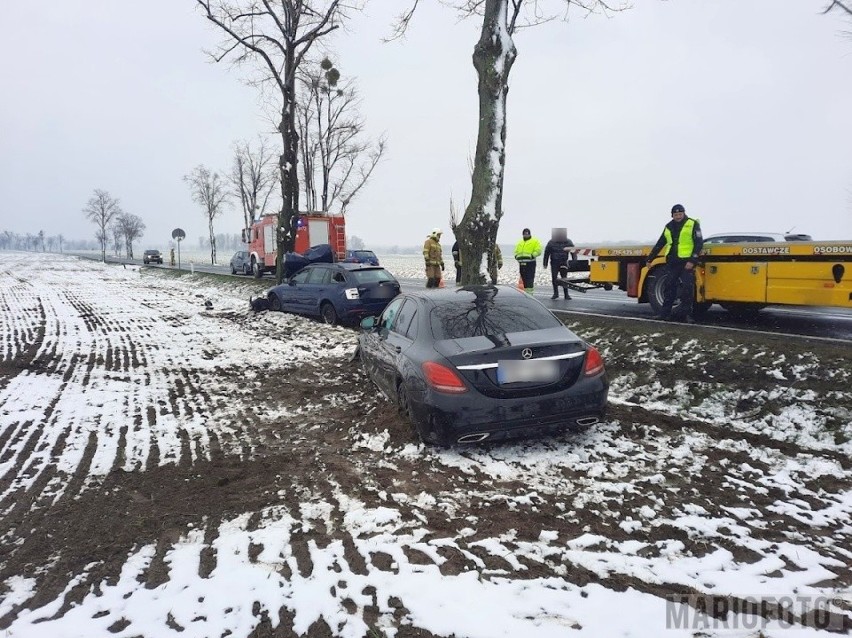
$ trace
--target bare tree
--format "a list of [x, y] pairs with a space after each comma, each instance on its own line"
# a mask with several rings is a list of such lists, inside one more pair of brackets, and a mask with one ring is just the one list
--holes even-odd
[[[847, 0], [831, 0], [822, 13], [827, 14], [835, 11], [845, 15], [848, 20], [852, 20], [852, 3]], [[845, 37], [852, 37], [852, 32], [848, 31], [844, 32]]]
[[387, 139], [383, 135], [375, 142], [363, 139], [364, 125], [359, 113], [360, 100], [352, 80], [341, 82], [340, 72], [327, 57], [318, 64], [309, 65], [299, 73], [299, 80], [304, 90], [299, 93], [297, 117], [301, 142], [300, 147], [304, 182], [305, 205], [308, 210], [332, 211], [345, 213], [349, 204], [364, 186], [384, 153]]
[[839, 0], [832, 0], [827, 6], [823, 12], [824, 13], [828, 13], [836, 9], [845, 12], [852, 17], [852, 4]]
[[278, 217], [277, 249], [277, 281], [283, 280], [283, 254], [294, 248], [299, 195], [299, 182], [297, 173], [299, 138], [296, 122], [296, 72], [308, 52], [315, 43], [339, 27], [349, 10], [361, 9], [364, 0], [195, 0], [203, 10], [205, 17], [225, 34], [225, 40], [211, 56], [217, 62], [227, 58], [237, 65], [256, 65], [262, 74], [259, 84], [273, 87], [280, 99], [280, 119], [278, 126], [283, 148], [279, 161], [282, 207]]
[[[462, 264], [461, 283], [465, 285], [485, 282], [481, 272], [482, 259], [493, 250], [502, 213], [502, 200], [504, 180], [508, 78], [517, 54], [513, 36], [517, 29], [534, 26], [561, 18], [567, 20], [569, 8], [573, 6], [587, 13], [617, 11], [626, 8], [624, 1], [617, 7], [603, 0], [520, 0], [447, 0], [447, 4], [459, 11], [463, 17], [482, 16], [482, 26], [479, 40], [473, 50], [473, 64], [478, 75], [479, 123], [470, 200], [463, 215], [454, 230], [459, 243]], [[401, 37], [407, 29], [420, 0], [409, 0], [408, 9], [398, 16], [393, 37]], [[560, 7], [551, 13], [546, 12], [548, 6]]]
[[113, 252], [116, 257], [120, 256], [121, 247], [123, 242], [123, 232], [118, 221], [121, 215], [118, 215], [113, 221], [109, 228], [110, 233], [113, 243]]
[[96, 224], [96, 238], [101, 245], [102, 259], [105, 263], [106, 251], [106, 243], [108, 235], [108, 228], [113, 218], [122, 212], [120, 207], [119, 200], [112, 197], [107, 191], [96, 189], [93, 195], [87, 203], [83, 210], [87, 218]]
[[229, 178], [234, 192], [238, 194], [244, 217], [244, 227], [247, 231], [251, 226], [253, 220], [264, 214], [270, 198], [279, 182], [279, 174], [275, 158], [267, 146], [263, 138], [259, 138], [257, 149], [252, 149], [251, 144], [245, 141], [235, 143], [232, 170]]
[[184, 176], [184, 180], [189, 185], [193, 200], [202, 206], [208, 223], [208, 229], [211, 252], [211, 264], [216, 264], [216, 243], [214, 229], [214, 219], [222, 213], [224, 204], [228, 197], [224, 182], [218, 173], [212, 172], [203, 165], [198, 165], [190, 175]]
[[134, 258], [133, 249], [133, 242], [142, 236], [146, 227], [142, 219], [137, 215], [130, 213], [123, 213], [117, 217], [117, 225], [120, 229], [124, 244], [126, 256], [129, 260]]

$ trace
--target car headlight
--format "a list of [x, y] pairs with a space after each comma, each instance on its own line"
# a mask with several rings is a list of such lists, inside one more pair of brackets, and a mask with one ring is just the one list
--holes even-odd
[[355, 300], [359, 299], [359, 292], [357, 288], [350, 288], [345, 290], [345, 295], [348, 300]]

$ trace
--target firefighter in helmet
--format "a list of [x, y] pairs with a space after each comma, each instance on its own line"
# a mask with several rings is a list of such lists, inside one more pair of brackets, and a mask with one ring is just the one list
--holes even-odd
[[426, 283], [426, 288], [439, 288], [444, 268], [442, 249], [440, 243], [442, 232], [440, 228], [434, 228], [428, 236], [424, 244], [423, 253], [425, 264], [427, 282]]

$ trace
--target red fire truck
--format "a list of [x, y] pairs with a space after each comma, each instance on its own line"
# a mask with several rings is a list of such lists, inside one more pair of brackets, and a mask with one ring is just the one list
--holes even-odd
[[[337, 260], [342, 261], [345, 257], [346, 248], [345, 219], [343, 215], [333, 215], [320, 212], [300, 213], [297, 219], [297, 227], [294, 251], [301, 254], [313, 246], [327, 243], [331, 246]], [[255, 221], [243, 238], [248, 245], [252, 269], [255, 277], [259, 277], [265, 272], [275, 272], [277, 245], [276, 240], [277, 214], [267, 214]]]

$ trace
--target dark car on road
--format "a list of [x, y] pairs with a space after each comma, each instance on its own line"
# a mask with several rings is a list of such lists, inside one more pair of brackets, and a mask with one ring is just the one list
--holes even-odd
[[239, 273], [246, 275], [252, 275], [252, 269], [250, 256], [247, 251], [237, 251], [230, 260], [231, 275], [235, 275]]
[[147, 264], [154, 263], [162, 265], [163, 263], [163, 259], [161, 254], [159, 250], [150, 249], [144, 251], [143, 258], [143, 263], [147, 265]]
[[399, 281], [384, 268], [352, 263], [335, 263], [315, 263], [305, 267], [282, 284], [269, 289], [267, 296], [271, 309], [321, 317], [324, 322], [331, 324], [355, 322], [366, 316], [379, 315], [400, 291]]
[[362, 319], [357, 354], [367, 375], [387, 398], [397, 403], [401, 412], [409, 419], [423, 442], [445, 445], [532, 435], [556, 430], [593, 424], [604, 416], [609, 384], [601, 354], [570, 330], [536, 299], [508, 286], [469, 286], [408, 293], [396, 297], [379, 316]]
[[380, 266], [378, 258], [374, 252], [370, 250], [356, 249], [358, 250], [347, 250], [344, 261], [348, 263], [362, 263], [376, 266]]

